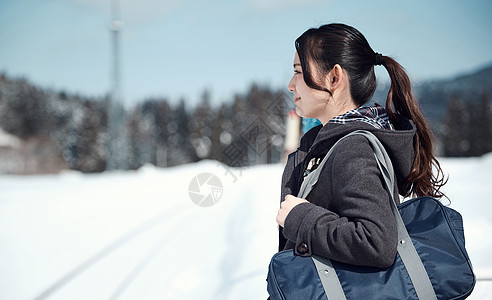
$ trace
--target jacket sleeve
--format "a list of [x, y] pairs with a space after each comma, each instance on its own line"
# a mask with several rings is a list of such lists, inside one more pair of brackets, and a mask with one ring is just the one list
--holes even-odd
[[317, 185], [324, 184], [329, 180], [331, 181], [331, 193], [327, 191], [320, 202], [325, 203], [334, 201], [335, 212], [311, 203], [303, 203], [294, 207], [285, 219], [284, 236], [296, 244], [295, 250], [298, 255], [308, 256], [314, 254], [338, 261], [356, 265], [380, 267], [389, 267], [395, 259], [397, 244], [397, 231], [396, 222], [390, 206], [390, 197], [383, 185], [383, 180], [375, 159], [373, 151], [365, 137], [355, 136], [346, 139], [339, 143], [321, 172]]
[[[288, 156], [288, 159], [282, 175], [281, 194], [280, 201], [281, 203], [287, 194], [293, 194], [292, 187], [296, 179], [295, 172], [295, 151]], [[279, 226], [279, 234], [278, 251], [282, 251], [284, 248], [287, 241], [285, 237], [283, 232], [283, 228]]]

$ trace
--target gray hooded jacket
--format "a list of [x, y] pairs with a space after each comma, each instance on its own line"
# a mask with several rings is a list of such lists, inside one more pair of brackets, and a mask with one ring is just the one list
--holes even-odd
[[[371, 146], [365, 137], [355, 135], [339, 143], [321, 171], [318, 182], [306, 198], [310, 202], [297, 205], [290, 212], [285, 221], [284, 228], [280, 228], [279, 241], [279, 249], [293, 249], [297, 255], [308, 256], [314, 254], [345, 263], [364, 266], [369, 266], [385, 268], [391, 265], [396, 257], [397, 239], [396, 223], [390, 207], [390, 196], [384, 189], [382, 177], [377, 165]], [[329, 123], [324, 126], [320, 125], [312, 129], [304, 135], [297, 150], [289, 155], [282, 179], [281, 202], [287, 194], [297, 195], [308, 162], [315, 157], [323, 157], [335, 142], [343, 136], [353, 131], [361, 129], [367, 130], [375, 134], [385, 147], [394, 165], [397, 182], [402, 183], [411, 169], [414, 157], [413, 142], [415, 127], [412, 121], [400, 117], [398, 124], [393, 124], [396, 130], [378, 129], [366, 123], [357, 121], [344, 124]], [[395, 185], [395, 195], [399, 193]]]

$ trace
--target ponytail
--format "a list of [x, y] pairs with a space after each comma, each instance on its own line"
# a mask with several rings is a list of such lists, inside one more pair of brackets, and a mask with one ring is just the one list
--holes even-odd
[[[398, 116], [401, 115], [412, 120], [416, 126], [416, 134], [414, 138], [414, 146], [415, 156], [411, 170], [405, 181], [404, 190], [399, 192], [406, 196], [414, 195], [419, 196], [430, 196], [438, 198], [445, 196], [439, 189], [448, 181], [444, 177], [441, 167], [433, 152], [432, 139], [432, 134], [420, 110], [419, 104], [412, 93], [410, 80], [404, 69], [400, 64], [390, 57], [386, 56], [379, 57], [382, 65], [388, 70], [391, 81], [391, 86], [388, 93], [386, 101], [386, 111], [391, 121], [396, 124], [398, 120]], [[436, 174], [432, 171], [435, 167]]]

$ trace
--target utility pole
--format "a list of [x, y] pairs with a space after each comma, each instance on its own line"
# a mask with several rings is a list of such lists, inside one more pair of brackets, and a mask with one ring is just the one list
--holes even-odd
[[127, 161], [128, 154], [127, 139], [127, 134], [125, 120], [125, 110], [123, 104], [123, 99], [121, 85], [120, 41], [120, 35], [123, 23], [120, 18], [119, 4], [119, 0], [111, 0], [111, 11], [112, 17], [110, 30], [111, 34], [112, 59], [111, 70], [111, 91], [108, 106], [107, 124], [108, 132], [108, 144], [106, 162], [106, 170], [127, 169], [128, 162]]

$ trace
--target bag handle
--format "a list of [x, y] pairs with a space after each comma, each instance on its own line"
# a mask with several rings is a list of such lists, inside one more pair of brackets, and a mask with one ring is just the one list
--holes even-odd
[[[338, 140], [332, 147], [325, 156], [318, 167], [306, 177], [301, 186], [299, 194], [301, 198], [305, 198], [319, 179], [321, 170], [337, 144], [347, 137], [358, 134], [367, 138], [373, 150], [379, 168], [383, 176], [385, 184], [385, 188], [391, 197], [391, 207], [397, 223], [398, 235], [398, 243], [397, 250], [408, 273], [419, 299], [426, 299], [437, 300], [435, 293], [427, 273], [406, 229], [405, 225], [400, 215], [395, 202], [394, 187], [394, 171], [391, 160], [384, 147], [378, 139], [373, 134], [368, 131], [362, 130], [357, 130], [346, 135]], [[313, 255], [312, 258], [318, 271], [325, 293], [330, 300], [335, 299], [346, 299], [342, 288], [337, 276], [335, 270], [328, 259]]]

